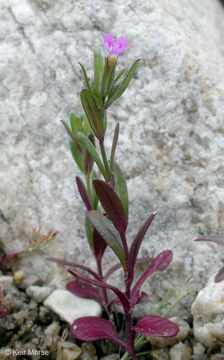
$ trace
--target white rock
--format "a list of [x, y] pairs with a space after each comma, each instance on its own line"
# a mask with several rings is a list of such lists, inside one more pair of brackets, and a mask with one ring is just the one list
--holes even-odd
[[4, 275], [0, 275], [0, 285], [8, 284], [12, 285], [13, 281], [13, 277], [11, 276]]
[[[0, 117], [1, 189], [0, 198], [1, 208], [13, 225], [1, 224], [0, 237], [6, 254], [24, 247], [24, 232], [30, 236], [33, 227], [42, 226], [45, 232], [59, 230], [60, 234], [48, 249], [51, 256], [61, 257], [95, 267], [95, 262], [85, 240], [85, 211], [75, 186], [75, 176], [80, 174], [72, 159], [68, 145], [68, 137], [60, 123], [60, 119], [68, 120], [70, 111], [81, 112], [80, 90], [85, 86], [78, 60], [85, 65], [89, 75], [92, 75], [92, 52], [96, 47], [102, 50], [102, 41], [105, 33], [112, 31], [116, 36], [125, 35], [132, 46], [119, 60], [120, 65], [128, 68], [136, 58], [142, 58], [135, 77], [121, 99], [111, 107], [108, 116], [108, 134], [106, 146], [109, 151], [115, 122], [120, 121], [120, 135], [117, 156], [127, 178], [130, 197], [129, 239], [133, 239], [137, 231], [149, 213], [157, 209], [157, 215], [144, 242], [140, 256], [152, 256], [168, 247], [175, 250], [174, 260], [165, 275], [153, 278], [144, 290], [150, 292], [150, 302], [155, 304], [162, 298], [166, 290], [180, 285], [193, 273], [196, 288], [201, 288], [202, 277], [215, 271], [222, 256], [220, 251], [210, 251], [215, 245], [193, 243], [199, 233], [217, 233], [219, 229], [224, 228], [224, 171], [223, 152], [224, 134], [223, 127], [224, 109], [223, 105], [224, 93], [224, 46], [223, 42], [224, 24], [224, 10], [219, 0], [156, 0], [144, 1], [134, 0], [36, 1], [0, 0], [1, 63], [0, 68]], [[26, 274], [38, 274], [44, 282], [53, 282], [58, 280], [59, 267], [54, 267], [40, 257], [31, 254], [19, 259], [19, 267]], [[117, 261], [109, 251], [105, 256], [105, 263], [109, 267]], [[123, 285], [123, 278], [114, 273], [113, 280], [121, 289]], [[182, 317], [187, 307], [185, 303], [178, 308]], [[150, 309], [147, 301], [142, 311], [147, 314]]]
[[30, 286], [26, 289], [26, 293], [38, 303], [42, 303], [52, 292], [53, 291], [52, 288], [45, 286], [41, 286], [33, 285], [31, 286]]
[[188, 344], [185, 344], [181, 342], [175, 345], [171, 348], [169, 354], [170, 352], [170, 360], [191, 360], [192, 349], [191, 348]]
[[214, 282], [214, 276], [209, 282], [206, 287], [201, 290], [198, 294], [192, 306], [191, 310], [194, 320], [194, 333], [195, 339], [199, 342], [203, 344], [207, 347], [211, 346], [218, 340], [224, 341], [224, 281], [217, 283]]
[[88, 299], [83, 299], [73, 294], [66, 290], [62, 289], [57, 289], [45, 300], [44, 305], [50, 309], [58, 315], [62, 320], [66, 321], [71, 325], [77, 318], [87, 316], [101, 316], [102, 311], [100, 305], [96, 302], [92, 300]]

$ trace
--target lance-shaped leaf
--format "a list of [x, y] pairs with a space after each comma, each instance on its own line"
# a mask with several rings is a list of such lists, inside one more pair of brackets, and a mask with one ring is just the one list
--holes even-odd
[[[111, 152], [110, 161], [110, 172], [111, 176], [113, 175], [114, 161], [116, 148], [118, 140], [119, 134], [119, 123], [118, 123], [115, 128], [113, 140]], [[114, 177], [113, 178], [114, 180]]]
[[83, 159], [83, 153], [81, 152], [80, 151], [76, 145], [71, 139], [69, 142], [70, 149], [72, 154], [72, 156], [75, 162], [79, 168], [82, 173], [85, 173], [85, 171]]
[[96, 51], [94, 53], [94, 74], [95, 86], [97, 90], [98, 94], [100, 90], [101, 77], [102, 77], [104, 67], [103, 58], [100, 52]]
[[46, 258], [46, 260], [52, 262], [56, 263], [60, 265], [69, 266], [83, 270], [94, 276], [96, 279], [100, 279], [100, 276], [90, 268], [84, 265], [79, 264], [71, 262], [66, 260], [50, 257], [48, 258]]
[[91, 127], [96, 137], [101, 141], [103, 140], [104, 136], [104, 127], [103, 122], [100, 111], [97, 107], [93, 97], [89, 90], [85, 89], [81, 91], [81, 99], [83, 108], [89, 121]]
[[156, 214], [156, 212], [153, 212], [148, 218], [137, 234], [131, 246], [129, 254], [129, 279], [130, 283], [132, 283], [134, 275], [134, 269], [137, 258], [139, 251], [141, 245], [145, 235], [154, 218]]
[[86, 71], [84, 67], [81, 63], [78, 64], [81, 66], [84, 76], [86, 84], [87, 87], [89, 91], [91, 91], [91, 87], [89, 81]]
[[215, 277], [215, 282], [221, 282], [224, 278], [224, 266], [222, 266], [218, 272]]
[[167, 319], [157, 316], [153, 315], [149, 315], [141, 318], [133, 328], [134, 331], [146, 336], [163, 337], [167, 338], [176, 336], [179, 331], [179, 327], [174, 323]]
[[78, 281], [71, 281], [66, 285], [66, 289], [70, 291], [72, 293], [78, 296], [85, 298], [90, 298], [95, 300], [101, 304], [103, 307], [104, 305], [103, 300], [98, 289], [88, 284]]
[[[143, 303], [148, 299], [148, 294], [144, 292], [141, 292], [141, 294], [136, 304]], [[116, 298], [112, 300], [109, 305], [113, 304], [120, 305], [121, 305], [121, 303], [119, 299], [120, 298]]]
[[68, 126], [65, 122], [66, 121], [61, 120], [61, 122], [65, 128], [66, 131], [74, 143], [77, 147], [80, 152], [81, 155], [82, 153], [82, 149], [80, 145], [77, 140]]
[[103, 96], [106, 96], [110, 91], [113, 85], [114, 81], [116, 64], [117, 64], [116, 58], [114, 56], [112, 63], [110, 62], [111, 57], [107, 57], [105, 60], [105, 64], [103, 73], [102, 77], [101, 88], [101, 92]]
[[88, 211], [92, 210], [91, 202], [90, 201], [84, 184], [80, 177], [77, 176], [76, 179], [77, 186], [81, 197], [86, 207], [86, 208]]
[[118, 164], [116, 162], [114, 163], [113, 174], [115, 185], [115, 190], [117, 193], [122, 202], [126, 212], [126, 213], [128, 217], [128, 193], [127, 184], [124, 176]]
[[124, 251], [122, 247], [122, 242], [119, 233], [114, 226], [110, 220], [109, 220], [102, 214], [98, 211], [93, 210], [88, 213], [88, 216], [92, 224], [107, 244], [114, 252], [117, 256], [122, 264], [122, 265], [125, 269], [127, 264]]
[[80, 140], [87, 149], [91, 155], [93, 159], [97, 165], [101, 173], [104, 177], [106, 179], [107, 177], [103, 164], [94, 146], [89, 139], [84, 133], [80, 132], [78, 134], [79, 141]]
[[107, 245], [107, 244], [104, 239], [100, 234], [94, 227], [93, 230], [93, 248], [97, 262], [100, 266], [101, 268], [101, 264], [102, 258], [106, 249]]
[[173, 256], [173, 254], [171, 250], [166, 250], [162, 252], [157, 256], [149, 267], [137, 282], [131, 292], [131, 298], [132, 308], [138, 302], [139, 298], [141, 295], [141, 289], [146, 280], [151, 276], [156, 273], [165, 270], [172, 260]]
[[122, 340], [118, 338], [116, 334], [113, 326], [112, 323], [108, 320], [101, 318], [89, 316], [87, 317], [80, 318], [74, 321], [70, 328], [73, 335], [78, 339], [84, 341], [94, 341], [102, 339], [110, 339], [116, 342], [126, 349], [127, 351], [127, 346]]
[[140, 60], [141, 59], [137, 59], [133, 64], [127, 74], [121, 82], [116, 90], [113, 94], [114, 95], [110, 96], [107, 102], [106, 107], [108, 108], [112, 103], [113, 102], [121, 96], [126, 89], [129, 83], [133, 77], [136, 69]]
[[108, 284], [102, 280], [92, 279], [83, 274], [79, 273], [77, 270], [73, 269], [68, 269], [69, 272], [73, 275], [81, 280], [93, 285], [103, 288], [109, 289], [115, 293], [120, 300], [123, 306], [125, 313], [128, 313], [130, 309], [130, 305], [129, 301], [124, 293], [116, 287], [112, 285]]
[[204, 241], [213, 242], [218, 244], [224, 246], [224, 236], [222, 235], [223, 236], [219, 235], [221, 236], [217, 235], [211, 235], [207, 237], [203, 237], [195, 239], [195, 241]]
[[128, 220], [124, 207], [121, 200], [111, 186], [111, 185], [100, 179], [94, 179], [93, 181], [93, 185], [97, 195], [107, 215], [121, 235], [125, 234], [127, 228]]

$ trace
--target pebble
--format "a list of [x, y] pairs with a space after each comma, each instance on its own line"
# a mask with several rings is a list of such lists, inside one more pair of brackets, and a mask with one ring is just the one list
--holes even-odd
[[214, 282], [214, 275], [205, 288], [202, 289], [198, 294], [192, 306], [191, 310], [194, 320], [194, 326], [193, 328], [195, 339], [199, 342], [209, 348], [219, 340], [224, 341], [224, 281], [217, 283]]
[[58, 289], [52, 292], [49, 297], [45, 300], [44, 305], [54, 312], [63, 320], [71, 324], [78, 318], [86, 316], [101, 316], [102, 310], [100, 306], [96, 301], [89, 299], [84, 299], [77, 296], [64, 289]]
[[41, 286], [43, 283], [41, 279], [38, 276], [34, 275], [30, 275], [26, 277], [25, 277], [19, 286], [19, 288], [23, 289], [24, 290], [30, 286], [35, 285]]
[[29, 286], [26, 290], [26, 293], [34, 300], [38, 303], [42, 303], [51, 293], [52, 292], [52, 288], [51, 287], [43, 286], [31, 285], [33, 286]]
[[80, 348], [75, 344], [67, 341], [63, 341], [63, 342], [58, 343], [57, 352], [57, 356], [56, 360], [74, 360], [79, 358], [82, 352]]
[[20, 270], [14, 273], [14, 278], [13, 276], [16, 285], [20, 285], [24, 278], [24, 274], [23, 271]]
[[188, 323], [180, 318], [176, 317], [171, 317], [173, 318], [168, 319], [174, 322], [178, 325], [179, 329], [180, 330], [176, 336], [171, 338], [158, 337], [154, 337], [150, 336], [146, 338], [150, 341], [151, 345], [161, 348], [173, 345], [187, 338], [190, 332], [190, 327]]
[[190, 346], [189, 345], [182, 342], [178, 342], [180, 343], [174, 345], [170, 350], [170, 360], [191, 360], [192, 350]]
[[0, 278], [0, 285], [2, 285], [2, 286], [6, 284], [12, 285], [13, 281], [13, 277], [11, 276], [1, 275]]
[[44, 332], [45, 335], [50, 336], [57, 336], [59, 333], [61, 329], [60, 325], [59, 324], [59, 323], [54, 321], [54, 322], [47, 327]]

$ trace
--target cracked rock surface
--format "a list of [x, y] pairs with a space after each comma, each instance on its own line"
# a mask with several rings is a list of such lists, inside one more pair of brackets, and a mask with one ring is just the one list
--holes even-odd
[[[201, 234], [217, 233], [224, 228], [224, 121], [224, 72], [223, 68], [224, 52], [223, 38], [224, 28], [224, 10], [218, 0], [205, 0], [201, 2], [192, 0], [154, 1], [133, 0], [95, 1], [89, 0], [0, 0], [0, 108], [1, 126], [0, 140], [1, 152], [1, 208], [11, 224], [1, 224], [1, 243], [7, 253], [23, 247], [25, 234], [30, 234], [32, 228], [41, 225], [46, 232], [59, 230], [60, 234], [49, 247], [50, 255], [65, 258], [91, 266], [95, 266], [85, 239], [84, 222], [84, 211], [75, 184], [75, 176], [79, 174], [70, 155], [67, 136], [59, 120], [67, 120], [70, 111], [81, 112], [79, 93], [84, 84], [78, 61], [84, 64], [90, 75], [92, 68], [92, 49], [101, 48], [104, 34], [110, 32], [127, 37], [132, 46], [118, 61], [127, 67], [137, 58], [142, 58], [136, 75], [125, 94], [109, 111], [107, 147], [109, 147], [115, 123], [119, 120], [121, 129], [117, 158], [127, 177], [130, 196], [129, 234], [131, 239], [151, 211], [158, 210], [157, 215], [144, 242], [141, 255], [152, 256], [167, 248], [174, 250], [174, 262], [162, 276], [153, 278], [150, 287], [152, 304], [161, 299], [167, 289], [182, 285], [189, 276], [194, 275], [196, 288], [200, 290], [208, 275], [218, 270], [221, 260], [221, 251], [217, 251], [214, 244], [197, 244], [192, 241]], [[57, 285], [65, 283], [65, 273], [55, 265], [44, 262], [44, 256], [34, 255], [21, 259], [20, 268], [26, 273], [38, 275], [46, 283]], [[114, 264], [115, 258], [107, 252], [105, 264]], [[116, 274], [113, 280], [121, 287], [121, 277]], [[150, 311], [147, 303], [141, 309], [141, 313]], [[186, 302], [182, 306], [182, 311], [189, 306]], [[145, 290], [149, 291], [148, 283]]]

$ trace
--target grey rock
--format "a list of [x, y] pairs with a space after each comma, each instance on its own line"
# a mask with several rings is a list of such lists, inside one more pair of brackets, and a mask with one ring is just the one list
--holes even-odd
[[44, 305], [50, 309], [58, 315], [62, 320], [66, 321], [71, 325], [77, 318], [85, 316], [101, 316], [102, 311], [100, 305], [95, 301], [88, 299], [84, 299], [80, 298], [66, 290], [62, 289], [57, 289], [45, 300]]
[[182, 342], [179, 343], [173, 346], [170, 350], [170, 360], [191, 360], [192, 358], [191, 359], [192, 350], [190, 346], [189, 345]]
[[[216, 265], [221, 259], [221, 250], [209, 255], [216, 246], [208, 244], [197, 244], [192, 241], [200, 234], [216, 233], [224, 227], [223, 126], [224, 109], [223, 58], [224, 9], [218, 0], [193, 1], [189, 0], [174, 0], [170, 2], [162, 0], [140, 1], [136, 0], [54, 1], [2, 0], [0, 6], [0, 37], [2, 42], [0, 54], [1, 164], [1, 207], [10, 219], [11, 228], [7, 223], [1, 224], [1, 238], [6, 254], [24, 246], [24, 233], [31, 234], [32, 227], [42, 226], [45, 232], [59, 230], [60, 234], [49, 247], [48, 252], [51, 256], [62, 257], [95, 267], [95, 263], [85, 239], [85, 212], [74, 184], [79, 171], [74, 165], [68, 146], [68, 137], [58, 120], [67, 119], [70, 111], [81, 112], [79, 92], [84, 85], [78, 61], [84, 63], [90, 75], [92, 68], [92, 49], [101, 48], [104, 34], [110, 32], [127, 37], [132, 46], [118, 61], [123, 66], [129, 66], [137, 57], [142, 59], [135, 78], [124, 95], [109, 111], [107, 149], [110, 145], [115, 122], [120, 121], [121, 131], [117, 155], [128, 181], [130, 197], [129, 238], [132, 239], [147, 216], [154, 210], [159, 211], [144, 242], [140, 255], [154, 255], [167, 248], [174, 249], [174, 261], [161, 278], [157, 276], [143, 289], [150, 292], [150, 299], [154, 305], [162, 298], [166, 290], [181, 285], [189, 275], [195, 276], [195, 289], [200, 289], [208, 276], [217, 270]], [[63, 285], [65, 276], [58, 267], [44, 261], [45, 256], [31, 254], [20, 259], [19, 268], [30, 274], [38, 274], [43, 281], [57, 285]], [[112, 265], [116, 260], [109, 251], [105, 256], [105, 264]], [[115, 274], [112, 280], [121, 288], [123, 284], [122, 277]], [[179, 308], [182, 317], [189, 306], [190, 300]], [[147, 314], [150, 308], [146, 303], [138, 312]]]
[[30, 286], [26, 289], [26, 293], [38, 303], [42, 303], [50, 294], [53, 291], [52, 288], [45, 286], [38, 286], [32, 285], [34, 286]]
[[34, 285], [38, 285], [38, 286], [42, 285], [42, 281], [41, 280], [38, 276], [34, 275], [29, 275], [31, 276], [28, 276], [23, 280], [19, 286], [19, 288], [24, 289], [24, 290], [30, 286]]
[[218, 341], [216, 340], [224, 341], [224, 281], [217, 283], [214, 282], [214, 275], [205, 288], [202, 289], [198, 294], [192, 306], [191, 310], [194, 320], [194, 335], [196, 340], [207, 347], [214, 345]]

